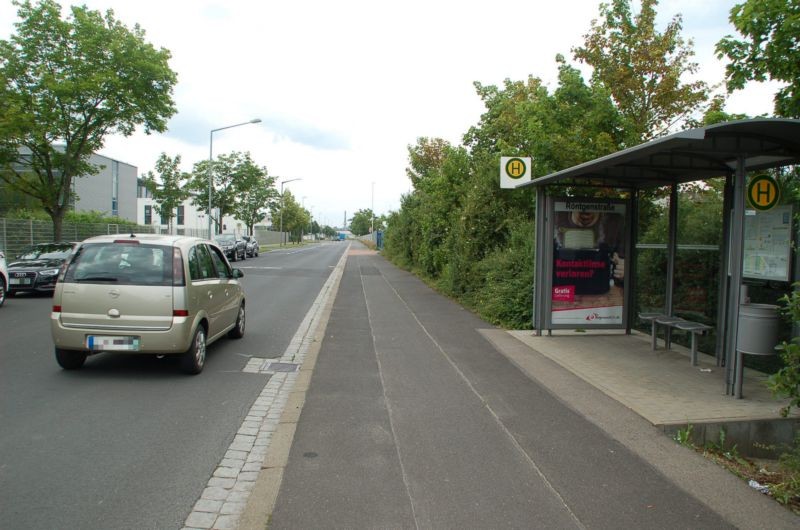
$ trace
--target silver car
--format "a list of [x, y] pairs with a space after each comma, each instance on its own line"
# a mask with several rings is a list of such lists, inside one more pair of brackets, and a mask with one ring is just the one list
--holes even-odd
[[51, 318], [51, 328], [57, 362], [63, 369], [77, 369], [82, 367], [88, 355], [104, 352], [118, 352], [136, 354], [176, 354], [181, 356], [181, 369], [190, 374], [201, 373], [205, 363], [207, 345], [227, 334], [233, 338], [241, 338], [245, 331], [245, 295], [240, 280], [244, 273], [231, 267], [221, 249], [210, 241], [192, 237], [145, 234], [132, 234], [128, 236], [98, 236], [82, 242], [59, 277], [54, 294]]

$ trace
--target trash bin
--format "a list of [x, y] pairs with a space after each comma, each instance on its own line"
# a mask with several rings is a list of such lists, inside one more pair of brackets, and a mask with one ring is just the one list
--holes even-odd
[[743, 375], [743, 354], [758, 355], [777, 355], [775, 348], [778, 341], [778, 327], [779, 321], [778, 306], [769, 304], [754, 304], [748, 303], [739, 305], [738, 326], [736, 348], [736, 355], [734, 396], [738, 399], [742, 399]]
[[777, 305], [765, 304], [742, 304], [739, 308], [738, 327], [736, 348], [740, 353], [755, 355], [773, 355], [777, 353], [774, 349], [778, 341], [778, 330], [779, 318]]

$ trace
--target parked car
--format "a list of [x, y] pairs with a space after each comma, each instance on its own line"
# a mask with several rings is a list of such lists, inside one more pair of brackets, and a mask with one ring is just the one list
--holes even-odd
[[216, 243], [221, 247], [227, 258], [234, 262], [240, 259], [246, 259], [246, 244], [244, 240], [238, 238], [233, 234], [220, 234], [215, 237]]
[[9, 279], [6, 260], [4, 252], [0, 252], [0, 308], [4, 303], [9, 283]]
[[188, 373], [201, 373], [205, 363], [207, 345], [227, 334], [233, 338], [241, 338], [245, 331], [245, 294], [241, 283], [242, 271], [231, 267], [217, 244], [199, 238], [169, 235], [133, 234], [129, 236], [99, 236], [85, 240], [79, 247], [62, 274], [55, 291], [51, 316], [51, 329], [57, 363], [68, 370], [81, 368], [89, 355], [105, 352], [137, 354], [180, 354], [181, 368]]
[[65, 262], [69, 258], [77, 244], [70, 242], [54, 242], [33, 245], [24, 249], [14, 260], [8, 263], [8, 269], [9, 279], [7, 296], [12, 297], [19, 293], [32, 292], [53, 292], [58, 276]]
[[259, 244], [257, 240], [256, 240], [254, 236], [248, 236], [246, 235], [242, 237], [246, 244], [246, 255], [249, 257], [257, 257], [259, 254]]

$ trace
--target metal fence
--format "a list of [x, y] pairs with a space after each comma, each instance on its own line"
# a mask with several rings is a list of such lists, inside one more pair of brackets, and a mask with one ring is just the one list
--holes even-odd
[[[98, 235], [139, 233], [174, 234], [205, 238], [209, 235], [206, 229], [175, 227], [170, 228], [155, 225], [115, 224], [99, 223], [95, 224], [63, 223], [61, 241], [72, 241], [76, 242]], [[0, 218], [0, 250], [11, 256], [19, 254], [21, 250], [33, 244], [49, 242], [53, 242], [53, 224], [49, 221]], [[277, 244], [280, 240], [280, 233], [271, 231], [256, 227], [255, 235], [260, 244]]]
[[[53, 241], [53, 224], [49, 221], [0, 218], [0, 249], [10, 256], [16, 255], [24, 248], [33, 244], [49, 242]], [[109, 224], [103, 223], [91, 224], [63, 223], [61, 241], [81, 241], [91, 236], [125, 233], [159, 233], [164, 230], [157, 226], [146, 226], [131, 224]]]

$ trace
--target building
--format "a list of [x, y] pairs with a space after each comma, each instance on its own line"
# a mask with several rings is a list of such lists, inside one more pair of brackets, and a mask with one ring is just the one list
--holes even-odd
[[[204, 237], [208, 236], [208, 219], [204, 211], [197, 208], [190, 199], [185, 200], [182, 205], [176, 208], [170, 226], [166, 217], [159, 214], [155, 208], [156, 203], [150, 191], [145, 187], [143, 179], [138, 179], [137, 192], [137, 207], [136, 220], [137, 224], [147, 226], [157, 226], [162, 233], [169, 233]], [[221, 233], [233, 233], [239, 235], [247, 235], [247, 227], [245, 223], [231, 216], [224, 216], [221, 228]], [[256, 226], [263, 226], [267, 219]]]
[[[134, 222], [136, 218], [137, 176], [138, 167], [93, 153], [88, 161], [99, 169], [96, 174], [77, 177], [72, 179], [72, 207], [76, 212], [97, 211], [109, 216], [115, 216]], [[3, 196], [6, 200], [0, 201], [0, 208], [4, 212], [18, 208], [41, 208], [38, 200], [11, 190], [3, 183]], [[21, 150], [21, 158], [25, 160], [25, 151]]]
[[90, 159], [90, 163], [99, 167], [98, 173], [73, 179], [74, 211], [98, 211], [108, 215], [122, 218], [134, 222], [137, 217], [136, 207], [138, 167], [98, 154], [93, 154]]

